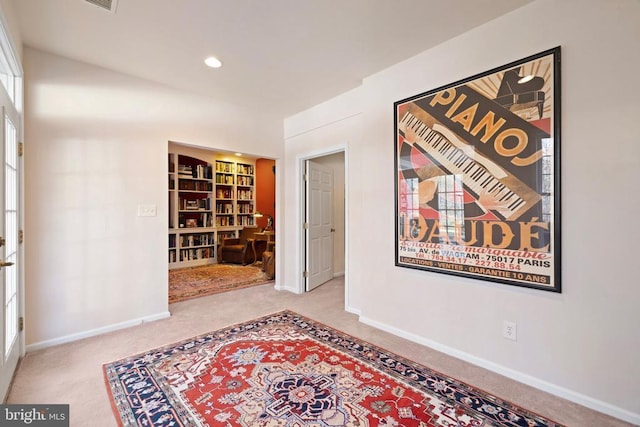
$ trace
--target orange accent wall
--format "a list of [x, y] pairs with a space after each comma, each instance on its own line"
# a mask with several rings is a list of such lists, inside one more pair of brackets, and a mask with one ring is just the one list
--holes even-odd
[[275, 230], [275, 172], [275, 160], [267, 159], [256, 159], [256, 210], [264, 215], [260, 218], [256, 218], [256, 222], [258, 226], [264, 228], [267, 224], [267, 217], [270, 215], [274, 220], [273, 224]]

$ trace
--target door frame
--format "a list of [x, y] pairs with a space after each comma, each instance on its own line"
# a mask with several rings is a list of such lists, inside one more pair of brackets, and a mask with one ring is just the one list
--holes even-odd
[[344, 273], [345, 291], [345, 310], [349, 312], [357, 312], [351, 306], [349, 298], [350, 293], [349, 278], [349, 217], [348, 213], [349, 201], [349, 152], [347, 143], [344, 143], [296, 155], [296, 195], [298, 208], [296, 214], [296, 219], [298, 238], [296, 242], [296, 252], [298, 259], [296, 267], [296, 292], [300, 294], [305, 293], [305, 281], [303, 275], [306, 265], [305, 240], [305, 232], [304, 228], [306, 205], [306, 187], [304, 179], [305, 167], [306, 161], [342, 152], [344, 153], [344, 181], [345, 189], [344, 193], [345, 201], [344, 219], [345, 269]]
[[[8, 25], [3, 10], [0, 9], [0, 55], [4, 56], [7, 65], [14, 78], [12, 103], [17, 115], [17, 121], [13, 124], [16, 129], [16, 144], [22, 144], [23, 154], [18, 154], [17, 159], [17, 205], [18, 213], [16, 226], [18, 230], [24, 230], [25, 218], [24, 175], [24, 151], [26, 147], [24, 140], [24, 128], [25, 124], [24, 111], [24, 70]], [[17, 312], [18, 319], [25, 319], [25, 255], [25, 242], [17, 242], [16, 248]], [[17, 352], [18, 360], [13, 376], [19, 367], [20, 363], [26, 352], [26, 326], [22, 330], [18, 329], [15, 343]], [[6, 399], [11, 388], [13, 377], [9, 382]], [[0, 270], [0, 274], [4, 274], [4, 270]], [[5, 138], [4, 131], [1, 136]], [[4, 310], [1, 315], [5, 316]], [[4, 117], [0, 118], [4, 121]], [[0, 355], [4, 358], [4, 354]]]

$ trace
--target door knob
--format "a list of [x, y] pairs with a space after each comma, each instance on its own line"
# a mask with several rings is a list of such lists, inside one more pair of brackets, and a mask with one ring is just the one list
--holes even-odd
[[11, 266], [15, 264], [12, 262], [0, 262], [0, 268], [5, 267]]

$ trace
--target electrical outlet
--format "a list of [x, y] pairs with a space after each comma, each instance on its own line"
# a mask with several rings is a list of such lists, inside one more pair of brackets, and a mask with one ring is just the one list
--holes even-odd
[[516, 341], [517, 339], [517, 326], [516, 322], [506, 321], [507, 320], [503, 321], [503, 336], [504, 338]]
[[154, 204], [139, 204], [138, 207], [138, 216], [141, 217], [155, 217], [157, 214], [157, 206]]

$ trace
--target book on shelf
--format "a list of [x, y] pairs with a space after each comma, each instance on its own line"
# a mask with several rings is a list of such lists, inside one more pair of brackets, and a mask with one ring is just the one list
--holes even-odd
[[229, 173], [231, 174], [234, 173], [234, 164], [230, 162], [218, 161], [216, 161], [216, 172]]
[[211, 210], [211, 199], [208, 197], [204, 198], [196, 199], [180, 199], [180, 210], [207, 210], [205, 211]]
[[212, 190], [212, 183], [210, 182], [197, 181], [187, 180], [181, 179], [179, 183], [179, 189], [182, 191], [193, 191], [204, 192], [204, 191], [208, 192]]
[[243, 216], [238, 218], [239, 225], [244, 226], [250, 226], [254, 225], [254, 220], [253, 216]]
[[229, 202], [222, 203], [218, 202], [216, 205], [216, 213], [221, 214], [233, 214], [233, 203], [227, 203]]
[[199, 164], [199, 166], [198, 164], [193, 172], [193, 178], [202, 179], [211, 179], [212, 177], [212, 170], [211, 166]]
[[238, 174], [249, 175], [253, 175], [253, 165], [243, 164], [237, 164]]
[[181, 261], [187, 261], [194, 260], [211, 258], [213, 253], [212, 248], [200, 248], [196, 249], [185, 249], [180, 251], [180, 255]]
[[254, 204], [245, 202], [243, 203], [238, 203], [238, 213], [241, 214], [252, 214], [254, 211], [253, 205]]
[[212, 225], [211, 221], [212, 215], [210, 215], [207, 213], [202, 213], [200, 217], [201, 222], [200, 222], [199, 226], [204, 227], [211, 227]]
[[178, 167], [178, 174], [183, 176], [187, 176], [191, 177], [193, 174], [192, 166], [188, 165], [179, 164]]
[[198, 200], [186, 200], [185, 207], [186, 210], [198, 210], [200, 209], [200, 205]]
[[178, 175], [181, 177], [185, 177], [197, 179], [212, 179], [212, 170], [211, 166], [202, 164], [198, 164], [194, 166], [190, 165], [180, 164], [178, 166]]
[[220, 216], [216, 217], [216, 224], [219, 228], [220, 227], [234, 226], [234, 217], [232, 216]]
[[216, 174], [216, 184], [233, 185], [234, 183], [234, 177], [233, 175], [221, 174], [217, 173], [219, 174]]
[[237, 192], [237, 199], [240, 200], [249, 200], [253, 199], [253, 192], [252, 190], [248, 190], [238, 189]]
[[238, 185], [241, 186], [251, 186], [253, 185], [253, 181], [251, 177], [241, 176], [240, 175], [237, 179], [238, 181]]
[[221, 199], [231, 199], [232, 197], [232, 190], [229, 188], [218, 188], [216, 191], [216, 198]]

